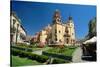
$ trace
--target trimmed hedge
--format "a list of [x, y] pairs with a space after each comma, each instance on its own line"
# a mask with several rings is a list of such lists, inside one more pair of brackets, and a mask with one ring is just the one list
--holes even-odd
[[25, 51], [30, 52], [34, 51], [31, 49], [33, 48], [28, 48], [20, 46], [11, 46], [11, 47], [16, 49]]
[[70, 61], [72, 61], [72, 56], [68, 56], [60, 54], [52, 53], [48, 53], [50, 52], [43, 51], [43, 53], [42, 51], [43, 55], [54, 57], [64, 59]]
[[13, 49], [12, 47], [11, 52], [12, 50], [11, 54], [17, 56], [30, 58], [29, 59], [35, 60], [42, 63], [46, 62], [48, 59], [48, 57], [43, 55], [39, 55], [28, 52], [22, 51], [17, 49]]
[[37, 48], [37, 46], [30, 44], [32, 45], [27, 46], [30, 48]]
[[28, 45], [24, 43], [18, 43], [15, 45], [27, 47]]
[[52, 63], [53, 64], [65, 63], [69, 63], [70, 62], [62, 59], [56, 58], [55, 58]]
[[72, 47], [68, 48], [70, 47], [66, 48], [62, 48], [64, 49], [58, 48], [53, 48], [49, 49], [46, 51], [44, 52], [55, 54], [59, 54], [67, 56], [72, 56], [72, 54], [76, 48], [70, 48]]

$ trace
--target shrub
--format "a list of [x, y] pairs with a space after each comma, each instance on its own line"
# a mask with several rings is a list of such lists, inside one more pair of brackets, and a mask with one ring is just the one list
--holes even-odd
[[30, 44], [32, 45], [27, 46], [30, 48], [36, 48], [37, 46]]
[[18, 43], [16, 44], [17, 46], [28, 47], [28, 45], [24, 43]]
[[39, 48], [43, 48], [45, 45], [45, 43], [44, 42], [40, 42], [38, 46]]
[[15, 55], [16, 57], [20, 52], [20, 51], [12, 48], [11, 50], [11, 54]]
[[13, 48], [25, 51], [30, 52], [34, 51], [31, 49], [33, 48], [29, 48], [21, 46], [12, 46], [12, 48]]
[[47, 61], [45, 60], [48, 60], [48, 57], [43, 55], [39, 55], [28, 52], [23, 51], [16, 49], [12, 48], [11, 50], [11, 54], [22, 57], [26, 57], [33, 60], [37, 60], [37, 61], [42, 63]]
[[41, 55], [37, 56], [37, 61], [43, 62], [47, 62], [45, 61], [49, 58], [46, 56], [42, 55], [40, 56]]
[[34, 51], [30, 48], [27, 48], [25, 49], [29, 52], [30, 52]]
[[17, 49], [21, 50], [25, 50], [25, 48], [21, 46], [13, 46], [11, 47]]
[[64, 63], [68, 63], [68, 61], [61, 59], [55, 58], [52, 63], [55, 64]]
[[59, 48], [62, 48], [60, 49], [64, 48], [64, 45], [59, 45]]

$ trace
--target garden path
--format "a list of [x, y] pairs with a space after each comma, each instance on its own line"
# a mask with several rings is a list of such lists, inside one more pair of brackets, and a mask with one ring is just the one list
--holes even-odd
[[72, 61], [73, 62], [75, 63], [80, 62], [88, 62], [83, 60], [82, 60], [81, 56], [82, 58], [82, 51], [81, 47], [78, 47], [73, 54]]

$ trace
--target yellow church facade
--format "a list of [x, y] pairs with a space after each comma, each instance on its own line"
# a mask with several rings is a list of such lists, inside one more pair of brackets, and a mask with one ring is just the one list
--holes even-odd
[[75, 43], [75, 31], [74, 24], [72, 18], [73, 17], [69, 17], [67, 22], [65, 23], [67, 24], [63, 24], [61, 19], [60, 12], [57, 10], [56, 10], [53, 17], [53, 25], [51, 26], [52, 28], [51, 32], [52, 38], [51, 36], [52, 43], [54, 43], [58, 45], [71, 45]]
[[39, 42], [41, 42], [45, 44], [52, 45], [67, 45], [68, 46], [76, 44], [75, 43], [75, 31], [74, 24], [73, 20], [71, 16], [69, 16], [68, 21], [64, 23], [62, 22], [59, 10], [56, 10], [54, 13], [52, 23], [53, 24], [49, 25], [39, 32], [40, 33], [39, 36]]

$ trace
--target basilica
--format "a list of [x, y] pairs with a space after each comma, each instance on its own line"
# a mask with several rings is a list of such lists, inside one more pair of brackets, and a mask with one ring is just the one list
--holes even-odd
[[61, 18], [60, 11], [59, 10], [55, 10], [52, 21], [52, 24], [48, 24], [48, 26], [47, 26], [43, 29], [35, 34], [32, 39], [33, 42], [37, 42], [41, 44], [45, 44], [44, 45], [46, 44], [51, 45], [74, 45], [75, 43], [75, 31], [73, 19], [71, 16], [69, 16], [67, 21], [63, 23]]

